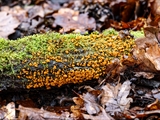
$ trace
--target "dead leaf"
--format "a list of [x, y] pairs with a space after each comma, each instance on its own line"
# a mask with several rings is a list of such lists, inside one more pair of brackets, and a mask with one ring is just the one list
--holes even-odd
[[146, 72], [155, 72], [156, 70], [154, 66], [150, 61], [150, 59], [149, 61], [146, 57], [145, 59], [145, 55], [143, 54], [145, 54], [145, 50], [143, 49], [138, 49], [138, 47], [137, 45], [133, 52], [133, 56], [134, 55], [136, 59], [136, 63], [135, 64], [136, 68], [134, 68], [134, 71], [139, 72], [143, 72], [141, 71]]
[[4, 105], [1, 109], [0, 107], [0, 119], [7, 120], [14, 120], [16, 118], [15, 111], [15, 106], [14, 102], [12, 102], [8, 103], [5, 107]]
[[[100, 86], [101, 85], [107, 82], [107, 83], [110, 82], [108, 83], [115, 81], [115, 82], [120, 78], [120, 74], [124, 72], [126, 68], [126, 66], [124, 65], [122, 66], [119, 59], [117, 58], [116, 58], [112, 60], [110, 64], [107, 65], [106, 70], [106, 75], [105, 79], [100, 82]], [[124, 59], [128, 59], [128, 57], [126, 56], [124, 56]]]
[[160, 30], [160, 29], [156, 27], [150, 26], [148, 26], [144, 28], [144, 31], [145, 37], [154, 39], [158, 32], [159, 34]]
[[72, 10], [68, 8], [62, 8], [57, 12], [59, 13], [54, 13], [53, 16], [55, 19], [55, 23], [54, 21], [53, 27], [56, 27], [58, 25], [62, 27], [63, 28], [59, 31], [62, 33], [63, 32], [75, 31], [76, 32], [84, 32], [89, 29], [90, 31], [90, 29], [94, 30], [96, 27], [95, 20], [92, 18], [88, 18], [88, 15], [86, 14], [79, 14], [79, 12], [77, 11]]
[[146, 110], [159, 110], [160, 108], [160, 103], [159, 99], [156, 99], [155, 101], [147, 106]]
[[29, 119], [39, 120], [52, 119], [57, 120], [62, 119], [66, 119], [70, 120], [69, 115], [71, 114], [68, 112], [62, 112], [62, 114], [59, 114], [52, 112], [47, 111], [42, 109], [34, 108], [22, 107], [24, 106], [19, 105], [18, 109], [16, 110], [19, 110], [19, 115], [18, 120], [21, 120], [21, 118], [27, 119], [31, 120]]
[[102, 119], [109, 120], [114, 120], [114, 118], [113, 118], [106, 113], [105, 114], [101, 113], [96, 116], [86, 114], [82, 114], [85, 120], [89, 120], [87, 119], [92, 120], [104, 120]]
[[[27, 12], [28, 12], [28, 17], [31, 19], [36, 17], [37, 16], [38, 16], [43, 18], [45, 14], [44, 11], [43, 7], [38, 5], [34, 5], [34, 7], [32, 6], [33, 7], [29, 6], [26, 8]], [[27, 10], [27, 9], [28, 9], [29, 10]]]
[[76, 106], [71, 106], [71, 108], [70, 108], [72, 113], [71, 116], [72, 117], [76, 119], [84, 119], [82, 115], [81, 109], [79, 105], [74, 105]]
[[159, 0], [155, 0], [151, 1], [151, 0], [148, 2], [150, 3], [150, 7], [151, 11], [149, 16], [147, 20], [148, 24], [154, 26], [159, 26], [160, 28], [160, 21], [159, 23], [160, 19], [160, 1]]
[[77, 104], [75, 105], [84, 106], [84, 108], [87, 112], [87, 113], [91, 115], [94, 114], [98, 114], [100, 111], [99, 105], [96, 103], [96, 96], [89, 93], [89, 92], [85, 93], [87, 94], [79, 95], [79, 97], [75, 97], [74, 96], [73, 101]]
[[137, 58], [137, 63], [139, 66], [137, 68], [142, 71], [145, 72], [145, 71], [152, 72], [156, 72], [160, 70], [160, 66], [159, 62], [160, 60], [160, 56], [159, 51], [160, 53], [159, 42], [159, 36], [157, 36], [157, 33], [159, 33], [159, 29], [152, 27], [146, 27], [148, 28], [144, 28], [145, 37], [141, 38], [139, 38], [135, 40], [136, 46], [133, 51], [133, 55]]
[[50, 1], [46, 1], [47, 3], [44, 2], [43, 5], [43, 7], [45, 15], [52, 13], [57, 10], [60, 9], [60, 5], [58, 4], [54, 4]]
[[[158, 89], [154, 89], [150, 92], [152, 92], [153, 97], [159, 100], [160, 100], [160, 90]], [[160, 106], [159, 105], [159, 107], [160, 107]]]
[[84, 101], [84, 108], [86, 109], [87, 113], [91, 115], [94, 114], [98, 114], [100, 111], [99, 105], [96, 103], [96, 97], [93, 95], [87, 92], [86, 94], [83, 94], [82, 98]]
[[[73, 100], [76, 104], [76, 106], [72, 107], [71, 111], [73, 112], [73, 116], [78, 117], [78, 118], [83, 116], [84, 119], [88, 119], [95, 120], [104, 119], [104, 118], [109, 120], [113, 120], [113, 119], [110, 115], [106, 113], [105, 109], [99, 105], [98, 101], [99, 97], [97, 96], [102, 92], [98, 92], [100, 91], [94, 89], [89, 86], [85, 86], [85, 87], [88, 91], [88, 92], [82, 95], [79, 95], [79, 97], [74, 97]], [[85, 111], [89, 114], [87, 114], [82, 111]], [[96, 95], [95, 93], [96, 91]], [[84, 102], [81, 102], [82, 101]]]
[[124, 112], [124, 114], [125, 118], [129, 119], [144, 118], [149, 115], [158, 114], [160, 114], [160, 112], [159, 108], [160, 104], [158, 99], [156, 99], [156, 100], [145, 108], [135, 107], [134, 107], [129, 110]]
[[85, 86], [84, 89], [86, 89], [88, 92], [96, 97], [98, 97], [99, 94], [100, 96], [101, 91], [99, 90], [97, 90], [89, 86]]
[[17, 26], [18, 28], [18, 26], [20, 23], [17, 19], [10, 14], [9, 14], [6, 12], [0, 12], [0, 17], [1, 15], [0, 20], [0, 37], [4, 38], [8, 38], [8, 34], [9, 35], [15, 32], [15, 30], [14, 30]]
[[11, 8], [8, 6], [3, 6], [2, 5], [1, 10], [6, 12], [10, 14], [16, 18], [21, 22], [26, 20], [28, 18], [27, 14], [27, 10], [26, 10], [19, 6], [15, 6]]
[[130, 105], [131, 101], [132, 103], [132, 98], [127, 98], [127, 97], [129, 93], [131, 88], [130, 86], [131, 82], [130, 81], [126, 81], [121, 85], [120, 83], [116, 86], [115, 87], [110, 85], [111, 84], [108, 84], [102, 87], [103, 93], [102, 92], [101, 96], [102, 94], [101, 103], [105, 108], [106, 112], [108, 112], [112, 114], [113, 115], [115, 114], [113, 113], [119, 112], [123, 113], [123, 111], [129, 109]]
[[134, 76], [139, 77], [143, 76], [141, 77], [148, 79], [152, 79], [154, 76], [154, 74], [149, 72], [135, 72], [135, 75]]
[[73, 100], [75, 104], [82, 107], [83, 105], [84, 107], [84, 100], [82, 98], [78, 97], [73, 97]]
[[119, 22], [112, 20], [110, 20], [110, 24], [111, 26], [112, 27], [118, 30], [128, 29], [139, 30], [146, 24], [146, 19], [141, 17], [138, 17], [138, 18], [129, 22], [121, 22], [123, 21]]
[[120, 12], [121, 16], [121, 21], [126, 22], [128, 22], [133, 16], [134, 18], [133, 14], [135, 15], [137, 15], [133, 13], [135, 13], [136, 8], [136, 4], [139, 2], [136, 0], [127, 0], [127, 2], [121, 5], [121, 9], [120, 7], [121, 13]]
[[158, 44], [154, 44], [156, 45], [153, 45], [148, 48], [146, 48], [145, 58], [146, 57], [147, 58], [152, 62], [156, 69], [157, 70], [159, 71], [160, 69], [160, 48]]

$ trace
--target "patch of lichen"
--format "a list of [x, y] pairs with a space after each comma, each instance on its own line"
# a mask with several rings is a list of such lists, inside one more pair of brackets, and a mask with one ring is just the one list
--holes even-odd
[[59, 86], [70, 83], [75, 83], [82, 82], [86, 80], [97, 79], [101, 76], [105, 75], [105, 71], [106, 67], [114, 58], [118, 58], [122, 60], [124, 55], [130, 55], [131, 51], [134, 46], [134, 39], [129, 36], [124, 38], [120, 38], [113, 30], [108, 32], [104, 32], [103, 34], [95, 33], [88, 35], [72, 34], [68, 34], [62, 35], [58, 33], [51, 33], [35, 35], [23, 38], [16, 41], [8, 41], [0, 38], [1, 47], [0, 45], [1, 50], [0, 55], [1, 56], [0, 61], [0, 71], [1, 69], [0, 75], [6, 75], [10, 74], [16, 76], [16, 79], [21, 80], [25, 80], [26, 85], [27, 89], [32, 88], [44, 87], [49, 88], [52, 86]]

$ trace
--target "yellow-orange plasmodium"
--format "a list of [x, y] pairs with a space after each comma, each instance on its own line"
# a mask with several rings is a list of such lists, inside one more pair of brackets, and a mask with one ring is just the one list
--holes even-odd
[[59, 87], [65, 84], [72, 83], [77, 83], [82, 82], [88, 80], [97, 79], [105, 74], [105, 70], [107, 65], [115, 58], [122, 59], [124, 55], [130, 55], [131, 51], [135, 44], [133, 38], [129, 36], [122, 38], [117, 35], [110, 32], [109, 34], [101, 33], [94, 33], [89, 35], [71, 34], [62, 35], [58, 33], [53, 33], [39, 34], [22, 38], [15, 41], [11, 41], [2, 39], [0, 39], [0, 50], [1, 48], [0, 57], [1, 55], [0, 62], [0, 72], [1, 70], [0, 76], [4, 76], [11, 75], [16, 80], [22, 80], [26, 88], [34, 88], [43, 87], [45, 86], [48, 90], [52, 86], [57, 86]]

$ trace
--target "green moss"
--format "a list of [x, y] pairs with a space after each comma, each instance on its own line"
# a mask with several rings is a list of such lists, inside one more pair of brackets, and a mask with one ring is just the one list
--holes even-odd
[[123, 55], [130, 55], [131, 50], [134, 46], [134, 39], [129, 36], [123, 39], [119, 37], [117, 32], [113, 29], [110, 29], [103, 32], [102, 34], [95, 32], [89, 35], [71, 34], [66, 34], [60, 35], [62, 34], [51, 32], [53, 33], [39, 34], [30, 36], [19, 39], [15, 41], [9, 40], [0, 39], [0, 78], [3, 76], [8, 76], [10, 75], [15, 76], [15, 79], [24, 80], [28, 80], [27, 88], [35, 87], [48, 86], [60, 86], [67, 83], [74, 83], [81, 82], [85, 80], [96, 79], [101, 76], [105, 74], [106, 65], [108, 64], [115, 58], [123, 59]]
[[[46, 34], [40, 34], [26, 37], [16, 40], [16, 41], [0, 39], [0, 70], [2, 74], [10, 74], [15, 73], [13, 69], [13, 66], [16, 66], [21, 63], [21, 61], [26, 59], [30, 59], [34, 56], [31, 54], [35, 53], [40, 52], [41, 56], [45, 57], [47, 55], [54, 54], [54, 56], [58, 56], [56, 55], [62, 56], [66, 50], [70, 51], [74, 51], [76, 49], [82, 49], [88, 51], [86, 54], [89, 54], [94, 52], [94, 49], [91, 47], [95, 45], [95, 41], [90, 39], [90, 36], [83, 36], [80, 41], [78, 37], [82, 35], [78, 34], [71, 34], [61, 35], [58, 33], [48, 33]], [[110, 29], [103, 32], [103, 34], [107, 36], [108, 35], [116, 35], [117, 33], [114, 29]], [[99, 42], [103, 44], [103, 40], [99, 40]], [[48, 49], [51, 49], [52, 52], [48, 52]], [[73, 39], [77, 38], [77, 41], [73, 41], [75, 40]], [[12, 68], [12, 72], [10, 71]], [[49, 42], [50, 40], [50, 44]]]
[[103, 31], [103, 34], [106, 35], [112, 34], [113, 35], [118, 35], [118, 33], [115, 29], [111, 28], [108, 29]]
[[139, 30], [141, 31], [130, 31], [130, 34], [134, 36], [136, 40], [136, 38], [144, 37], [144, 33], [143, 30]]

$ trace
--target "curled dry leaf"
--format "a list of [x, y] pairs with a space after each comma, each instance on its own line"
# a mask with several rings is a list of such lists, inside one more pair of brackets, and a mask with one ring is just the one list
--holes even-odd
[[[153, 89], [152, 92], [153, 97], [159, 100], [160, 100], [160, 90], [158, 89]], [[160, 107], [160, 106], [159, 105], [159, 107]]]
[[145, 57], [147, 58], [152, 62], [156, 69], [157, 70], [159, 71], [160, 69], [160, 48], [158, 44], [155, 44], [153, 45], [148, 48], [146, 48]]
[[100, 111], [99, 105], [96, 103], [96, 97], [93, 95], [89, 93], [83, 94], [83, 97], [82, 97], [84, 101], [84, 106], [86, 110], [88, 113], [88, 114], [92, 114], [90, 115], [94, 114], [98, 114]]
[[80, 32], [85, 32], [88, 28], [89, 30], [92, 29], [94, 30], [96, 27], [95, 20], [92, 18], [88, 18], [88, 15], [86, 14], [79, 14], [79, 12], [77, 11], [72, 10], [68, 8], [62, 8], [57, 12], [59, 13], [54, 13], [53, 16], [55, 19], [55, 23], [54, 21], [53, 27], [56, 27], [58, 25], [62, 27], [63, 29], [59, 32], [67, 32], [71, 31]]
[[112, 20], [110, 20], [110, 23], [111, 27], [112, 27], [118, 30], [131, 29], [135, 30], [139, 30], [145, 25], [146, 21], [146, 19], [144, 18], [140, 17], [136, 19], [129, 22], [122, 22], [124, 21], [119, 22]]
[[76, 119], [76, 118], [80, 119], [84, 119], [82, 115], [82, 113], [80, 107], [81, 106], [76, 105], [75, 106], [71, 106], [70, 111], [71, 109], [72, 114], [71, 112], [71, 117]]
[[45, 16], [45, 15], [50, 14], [59, 9], [60, 7], [60, 5], [52, 3], [51, 1], [47, 1], [45, 2], [41, 5], [39, 5], [29, 6], [25, 7], [25, 11], [26, 9], [28, 13], [28, 17], [31, 19], [34, 18], [38, 16], [42, 18], [46, 17]]
[[89, 93], [96, 97], [99, 95], [100, 95], [101, 91], [93, 88], [89, 86], [85, 86], [84, 89], [86, 89], [88, 92]]
[[88, 112], [87, 113], [91, 115], [94, 114], [98, 114], [100, 111], [99, 105], [96, 103], [96, 96], [89, 93], [89, 92], [85, 93], [87, 94], [79, 95], [79, 97], [74, 97], [73, 100], [76, 104], [78, 106], [83, 107], [84, 105], [84, 109]]
[[159, 44], [160, 42], [160, 29], [155, 27], [145, 27], [144, 30], [145, 37], [148, 38], [148, 43], [150, 40], [150, 44], [153, 45], [155, 44], [155, 42]]
[[[100, 85], [104, 84], [106, 82], [113, 82], [115, 79], [115, 83], [120, 77], [120, 74], [123, 74], [124, 70], [125, 72], [126, 66], [125, 65], [121, 65], [120, 60], [117, 58], [113, 59], [111, 62], [111, 64], [107, 65], [106, 70], [107, 75], [106, 75], [105, 79], [101, 81]], [[123, 56], [123, 60], [127, 60], [128, 62], [128, 56]]]
[[134, 76], [139, 77], [143, 76], [141, 77], [148, 79], [152, 79], [154, 76], [154, 74], [149, 72], [135, 72], [135, 75]]
[[44, 2], [43, 5], [43, 7], [45, 15], [50, 14], [59, 9], [60, 9], [60, 5], [59, 4], [55, 4], [50, 1], [46, 1], [47, 3]]
[[103, 93], [101, 94], [102, 98], [101, 99], [101, 103], [105, 108], [106, 112], [108, 112], [112, 114], [113, 116], [115, 112], [123, 112], [125, 110], [129, 109], [130, 105], [131, 101], [132, 103], [132, 98], [127, 98], [127, 97], [129, 93], [131, 88], [130, 86], [131, 82], [130, 81], [126, 81], [121, 85], [120, 83], [116, 86], [115, 87], [108, 84], [102, 87]]
[[[98, 100], [98, 95], [102, 92], [100, 92], [89, 86], [85, 86], [85, 90], [86, 88], [88, 92], [86, 94], [80, 95], [78, 96], [80, 97], [74, 97], [73, 100], [76, 104], [76, 106], [73, 106], [71, 107], [72, 115], [74, 118], [81, 118], [83, 117], [85, 119], [98, 120], [106, 118], [104, 119], [109, 120], [115, 120], [107, 113], [106, 113], [105, 109], [101, 106], [99, 105]], [[85, 110], [88, 114], [84, 113]]]
[[159, 38], [159, 33], [160, 35], [159, 29], [152, 27], [148, 27], [144, 28], [145, 37], [144, 38], [140, 38], [136, 39], [136, 46], [134, 50], [133, 54], [138, 60], [138, 62], [137, 62], [139, 65], [138, 69], [143, 71], [147, 71], [156, 72], [160, 70], [160, 55]]
[[114, 118], [113, 118], [106, 113], [105, 114], [101, 113], [96, 116], [86, 114], [82, 114], [85, 120], [105, 120], [103, 119], [108, 120], [114, 120]]
[[44, 11], [43, 7], [41, 6], [36, 5], [33, 7], [28, 7], [28, 16], [30, 19], [35, 17], [38, 16], [39, 16], [43, 18], [45, 14]]
[[151, 0], [149, 1], [150, 5], [151, 9], [150, 7], [151, 10], [150, 14], [147, 20], [148, 23], [153, 26], [159, 26], [160, 28], [160, 1], [158, 0]]
[[160, 103], [159, 99], [156, 99], [153, 103], [149, 104], [146, 109], [149, 110], [159, 110], [160, 108]]
[[142, 72], [140, 71], [149, 72], [155, 72], [156, 70], [153, 64], [146, 58], [144, 54], [145, 54], [145, 49], [139, 49], [137, 45], [133, 52], [133, 54], [137, 60], [136, 62], [137, 66], [134, 70], [137, 72]]
[[0, 119], [7, 120], [14, 120], [16, 118], [15, 111], [15, 106], [14, 102], [11, 102], [6, 105], [8, 106], [3, 106], [0, 110]]
[[78, 97], [73, 97], [73, 100], [76, 105], [80, 106], [84, 106], [84, 100], [82, 98]]
[[160, 114], [160, 112], [159, 108], [160, 104], [158, 99], [157, 98], [154, 102], [147, 106], [145, 107], [147, 108], [134, 107], [129, 110], [124, 112], [124, 114], [125, 118], [129, 119], [144, 118], [149, 115], [158, 114]]
[[8, 13], [9, 14], [10, 14], [19, 20], [20, 22], [25, 21], [26, 21], [28, 16], [27, 15], [27, 10], [26, 10], [19, 6], [15, 6], [11, 8], [8, 6], [2, 6], [1, 9], [1, 11], [4, 11]]
[[17, 28], [20, 23], [18, 20], [19, 19], [17, 19], [10, 14], [9, 14], [6, 12], [0, 12], [0, 17], [1, 15], [0, 20], [0, 37], [4, 38], [8, 38], [8, 34], [9, 35], [15, 32], [14, 28], [15, 30], [16, 26]]
[[39, 120], [52, 119], [57, 120], [61, 119], [65, 119], [69, 118], [67, 119], [70, 120], [69, 117], [70, 113], [69, 115], [69, 112], [63, 112], [62, 114], [58, 114], [53, 112], [46, 111], [42, 109], [34, 108], [22, 107], [24, 106], [19, 105], [19, 108], [16, 110], [19, 110], [19, 116], [18, 120], [21, 120], [23, 117], [23, 119], [27, 119], [31, 120], [29, 119]]

